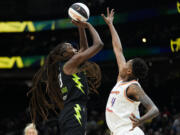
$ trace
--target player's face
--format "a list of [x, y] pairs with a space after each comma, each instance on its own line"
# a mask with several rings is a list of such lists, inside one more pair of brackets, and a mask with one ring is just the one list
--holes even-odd
[[65, 43], [66, 48], [66, 52], [70, 55], [73, 55], [77, 53], [77, 49], [73, 48], [73, 46], [69, 43]]
[[134, 60], [130, 59], [132, 60], [127, 61], [127, 66], [128, 68], [132, 68], [132, 61]]
[[26, 135], [37, 135], [37, 133], [34, 129], [30, 129], [28, 130]]
[[77, 53], [77, 49], [73, 48], [73, 46], [69, 43], [65, 43], [66, 47], [66, 51], [69, 52]]
[[133, 60], [132, 59], [128, 61], [127, 61], [126, 65], [127, 69], [127, 74], [130, 75], [132, 74], [132, 64]]
[[127, 62], [124, 68], [122, 69], [121, 76], [122, 77], [130, 76], [132, 73], [132, 60], [131, 60], [127, 61]]

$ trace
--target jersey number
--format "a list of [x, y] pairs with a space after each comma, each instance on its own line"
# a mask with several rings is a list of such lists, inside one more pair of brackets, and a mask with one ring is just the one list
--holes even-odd
[[116, 98], [113, 97], [111, 101], [111, 106], [113, 106], [115, 102]]
[[59, 81], [60, 88], [62, 88], [63, 85], [61, 73], [60, 73], [58, 77]]

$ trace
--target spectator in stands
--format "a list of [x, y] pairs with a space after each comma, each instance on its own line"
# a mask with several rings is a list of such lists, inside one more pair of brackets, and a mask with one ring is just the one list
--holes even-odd
[[38, 132], [34, 124], [33, 123], [29, 123], [25, 128], [24, 131], [24, 135], [38, 135]]
[[174, 120], [173, 124], [173, 128], [175, 132], [175, 135], [180, 135], [180, 114], [178, 114], [176, 119]]

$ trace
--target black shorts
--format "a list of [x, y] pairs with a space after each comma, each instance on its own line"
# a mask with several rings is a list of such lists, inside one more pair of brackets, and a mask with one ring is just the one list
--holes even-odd
[[64, 108], [61, 112], [59, 119], [59, 126], [61, 133], [61, 135], [85, 135], [86, 126], [87, 120], [87, 114], [86, 107], [85, 105], [77, 104], [72, 104], [74, 105], [69, 105]]

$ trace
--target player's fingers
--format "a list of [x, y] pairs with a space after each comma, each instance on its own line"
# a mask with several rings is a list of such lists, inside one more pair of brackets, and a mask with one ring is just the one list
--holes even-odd
[[76, 27], [77, 26], [79, 25], [75, 22], [72, 22], [72, 25], [73, 23]]
[[72, 21], [70, 22], [75, 25], [77, 25]]
[[134, 129], [134, 127], [129, 130], [129, 131], [133, 131]]
[[129, 118], [130, 120], [134, 122], [135, 122], [134, 118], [130, 117]]
[[136, 118], [136, 117], [132, 112], [131, 116], [134, 118]]
[[72, 23], [77, 24], [77, 21], [73, 20], [71, 20]]
[[131, 129], [128, 131], [133, 131], [136, 126], [133, 124]]
[[112, 9], [110, 14], [112, 17], [114, 13], [114, 9]]
[[131, 121], [135, 122], [139, 122], [138, 121], [137, 119], [133, 117], [129, 117]]
[[77, 18], [77, 22], [81, 22], [79, 18]]
[[109, 7], [107, 7], [107, 16], [109, 16]]
[[104, 18], [102, 19], [105, 19], [105, 15], [103, 14], [100, 15]]
[[115, 11], [114, 13], [114, 9], [113, 9], [111, 17], [112, 16], [113, 18]]

